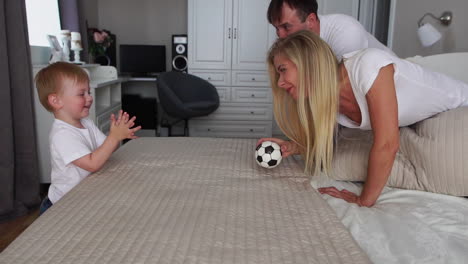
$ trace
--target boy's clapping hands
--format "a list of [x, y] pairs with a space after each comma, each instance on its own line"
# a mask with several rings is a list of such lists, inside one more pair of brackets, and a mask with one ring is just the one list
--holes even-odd
[[117, 117], [113, 114], [111, 114], [110, 121], [111, 119], [111, 124], [109, 136], [113, 137], [118, 140], [129, 139], [136, 139], [135, 132], [141, 129], [141, 126], [135, 127], [134, 128], [135, 123], [134, 122], [136, 118], [134, 115], [131, 119], [128, 113], [121, 110], [120, 110]]

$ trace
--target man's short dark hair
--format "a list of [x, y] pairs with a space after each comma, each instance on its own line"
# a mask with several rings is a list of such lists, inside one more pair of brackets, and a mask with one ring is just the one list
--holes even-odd
[[282, 5], [285, 3], [292, 9], [296, 10], [298, 16], [302, 23], [305, 21], [308, 15], [312, 13], [317, 14], [318, 4], [316, 0], [271, 0], [267, 13], [267, 17], [270, 24], [272, 24], [281, 20]]

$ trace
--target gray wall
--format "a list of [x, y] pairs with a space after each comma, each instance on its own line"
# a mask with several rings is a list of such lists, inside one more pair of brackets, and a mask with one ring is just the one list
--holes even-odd
[[79, 7], [83, 15], [85, 16], [85, 20], [87, 20], [89, 28], [90, 27], [97, 27], [98, 25], [98, 1], [101, 1], [99, 0], [78, 0]]
[[[452, 52], [468, 51], [468, 36], [466, 29], [468, 25], [468, 15], [465, 14], [468, 9], [468, 0], [393, 0], [395, 4], [395, 16], [393, 28], [392, 49], [401, 57], [407, 57], [417, 55], [427, 55]], [[108, 29], [117, 35], [117, 44], [149, 44], [166, 45], [167, 59], [166, 65], [170, 70], [171, 40], [171, 34], [187, 34], [187, 0], [96, 0], [82, 0], [82, 4], [89, 26]], [[416, 34], [418, 20], [427, 12], [431, 12], [438, 16], [445, 10], [453, 11], [454, 17], [453, 23], [448, 28], [440, 25], [431, 18], [426, 18], [423, 22], [430, 22], [443, 33], [443, 39], [431, 47], [425, 48], [421, 46]]]
[[[393, 41], [393, 50], [401, 57], [407, 57], [417, 55], [429, 55], [450, 52], [457, 52], [468, 51], [468, 15], [466, 14], [468, 10], [468, 0], [393, 0], [396, 1]], [[426, 17], [423, 22], [429, 22], [437, 28], [442, 34], [442, 39], [431, 47], [426, 48], [422, 47], [416, 34], [418, 21], [425, 13], [430, 12], [439, 17], [443, 11], [453, 11], [453, 19], [452, 24], [448, 27], [443, 26], [434, 19]]]
[[[139, 44], [166, 45], [166, 64], [167, 70], [170, 70], [172, 34], [187, 34], [187, 0], [98, 0], [98, 16], [97, 27], [101, 29], [107, 29], [116, 34], [117, 42], [117, 47], [121, 44]], [[93, 24], [89, 23], [90, 27]]]

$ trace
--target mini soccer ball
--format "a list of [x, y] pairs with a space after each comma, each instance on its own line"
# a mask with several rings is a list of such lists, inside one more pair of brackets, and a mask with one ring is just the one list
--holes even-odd
[[277, 143], [270, 141], [265, 141], [261, 143], [263, 144], [258, 145], [255, 152], [255, 158], [258, 164], [263, 167], [268, 169], [276, 167], [281, 161], [282, 159], [282, 155], [280, 147]]

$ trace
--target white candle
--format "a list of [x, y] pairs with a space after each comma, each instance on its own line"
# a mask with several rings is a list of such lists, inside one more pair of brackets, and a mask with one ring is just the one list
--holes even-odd
[[79, 32], [71, 32], [71, 38], [72, 42], [74, 40], [81, 40], [81, 36]]
[[68, 35], [69, 36], [70, 35], [70, 31], [68, 30], [62, 30], [61, 29], [60, 34], [63, 35], [67, 36]]
[[71, 43], [71, 49], [74, 50], [81, 50], [82, 48], [81, 41], [79, 40], [72, 40]]

